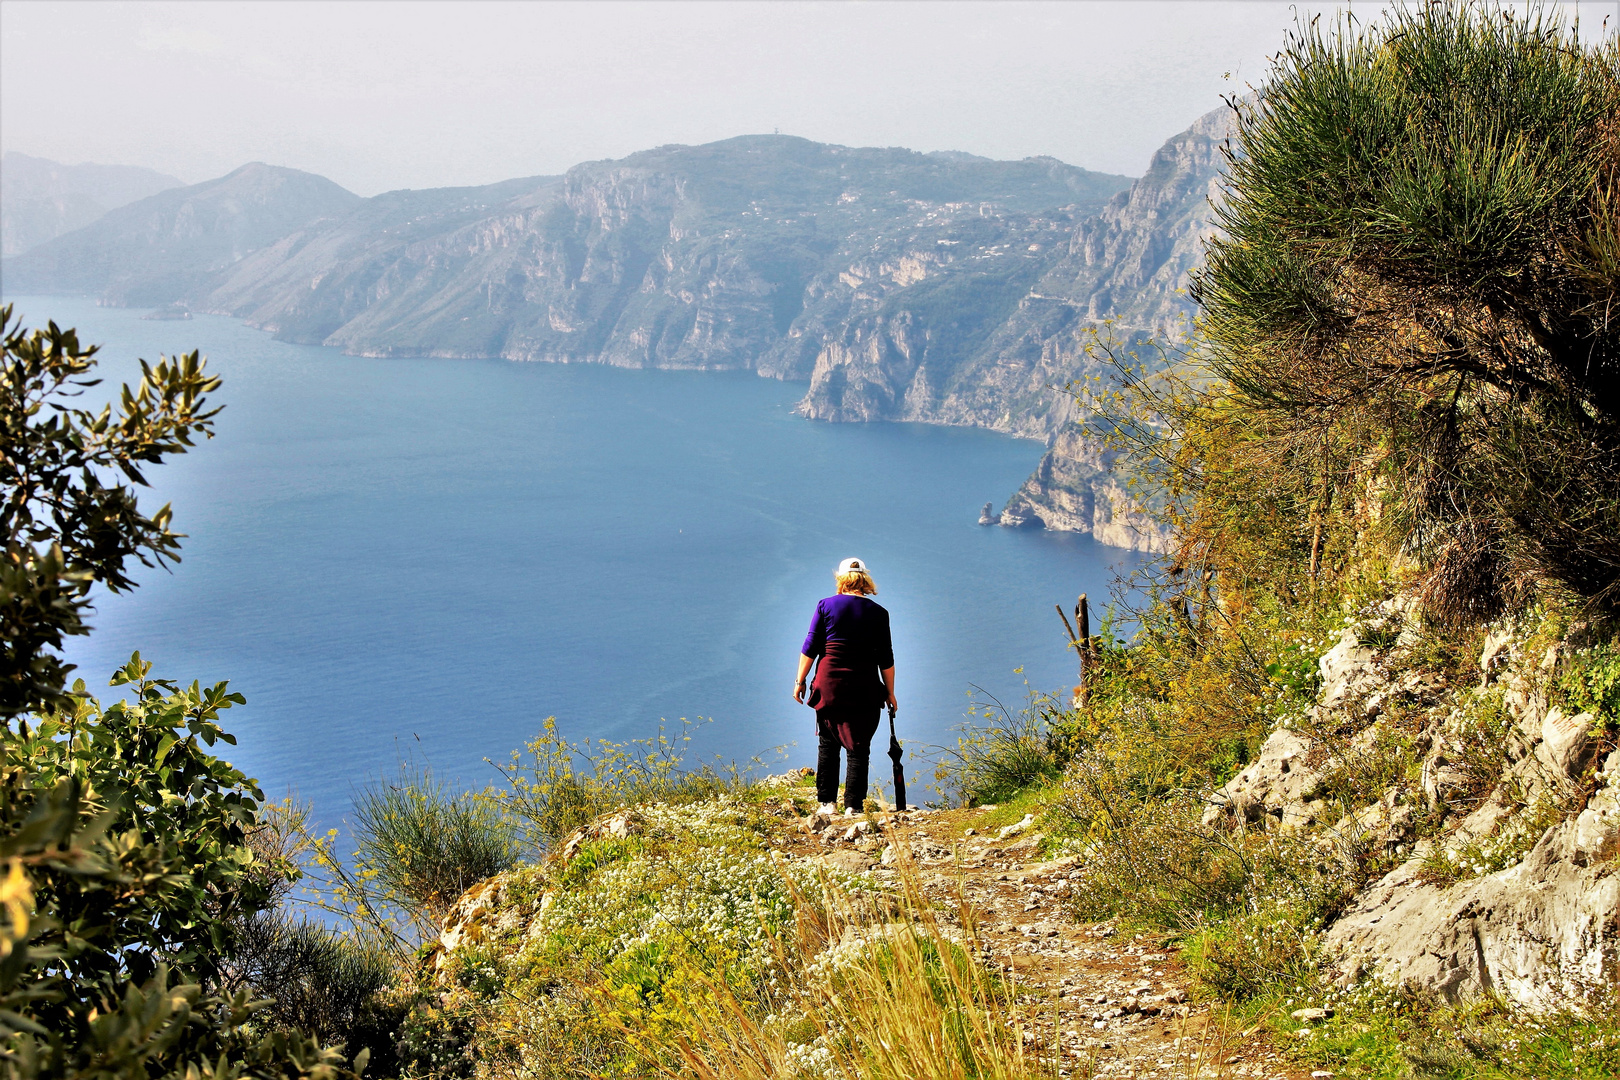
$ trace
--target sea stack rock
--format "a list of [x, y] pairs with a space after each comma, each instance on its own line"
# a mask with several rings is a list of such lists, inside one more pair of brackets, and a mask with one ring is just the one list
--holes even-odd
[[993, 504], [987, 501], [984, 505], [978, 520], [978, 524], [982, 526], [991, 526], [997, 524], [999, 519], [998, 515], [993, 513]]

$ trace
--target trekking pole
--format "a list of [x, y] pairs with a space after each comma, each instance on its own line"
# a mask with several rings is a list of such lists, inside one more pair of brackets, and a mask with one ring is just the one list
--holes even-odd
[[897, 812], [903, 812], [907, 810], [904, 772], [902, 762], [902, 749], [895, 733], [894, 723], [897, 710], [895, 706], [890, 706], [888, 712], [891, 730], [891, 738], [888, 753], [893, 762], [893, 777], [895, 793], [895, 808]]

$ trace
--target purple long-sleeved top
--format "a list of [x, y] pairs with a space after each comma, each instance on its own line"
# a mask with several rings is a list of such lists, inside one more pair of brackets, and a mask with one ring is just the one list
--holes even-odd
[[821, 600], [818, 604], [801, 651], [803, 655], [815, 658], [823, 655], [828, 641], [840, 643], [857, 654], [866, 654], [880, 671], [894, 666], [888, 611], [865, 595], [839, 594]]

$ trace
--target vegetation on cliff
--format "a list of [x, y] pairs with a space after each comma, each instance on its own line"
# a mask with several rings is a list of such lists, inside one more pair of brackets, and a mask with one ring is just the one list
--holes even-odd
[[1259, 98], [1236, 106], [1239, 130], [1207, 266], [1195, 276], [1199, 332], [1168, 369], [1119, 349], [1110, 358], [1124, 380], [1099, 427], [1167, 492], [1176, 550], [1121, 600], [1142, 627], [1131, 643], [1090, 642], [1084, 707], [1051, 701], [1026, 724], [968, 748], [967, 795], [1000, 799], [1019, 770], [1034, 784], [1025, 796], [1090, 856], [1074, 895], [1080, 916], [1117, 915], [1177, 932], [1209, 991], [1296, 1041], [1301, 1057], [1348, 1075], [1610, 1075], [1617, 1066], [1615, 766], [1616, 678], [1620, 435], [1612, 394], [1620, 379], [1606, 306], [1613, 287], [1615, 122], [1620, 110], [1616, 45], [1582, 46], [1559, 20], [1461, 3], [1397, 11], [1379, 26], [1306, 27], [1285, 49]]
[[1372, 481], [1385, 482], [1379, 523], [1387, 545], [1422, 562], [1427, 612], [1457, 621], [1490, 618], [1525, 601], [1540, 583], [1554, 582], [1612, 612], [1620, 589], [1620, 340], [1608, 314], [1620, 288], [1620, 54], [1612, 36], [1599, 49], [1581, 49], [1555, 21], [1487, 20], [1480, 9], [1441, 7], [1353, 37], [1307, 35], [1288, 51], [1256, 106], [1241, 110], [1240, 135], [1207, 267], [1195, 276], [1210, 369], [1224, 384], [1219, 400], [1241, 424], [1230, 441], [1263, 449], [1267, 471], [1290, 483], [1294, 516], [1329, 522]]

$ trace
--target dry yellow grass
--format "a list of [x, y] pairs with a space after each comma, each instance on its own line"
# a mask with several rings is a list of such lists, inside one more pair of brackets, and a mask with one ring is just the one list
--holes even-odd
[[[876, 897], [836, 896], [824, 915], [801, 918], [794, 940], [778, 940], [787, 968], [807, 973], [777, 1001], [744, 1000], [726, 985], [695, 971], [690, 977], [708, 987], [708, 1006], [694, 1009], [670, 1056], [659, 1068], [665, 1075], [714, 1080], [814, 1077], [829, 1080], [1018, 1080], [1046, 1075], [1025, 1043], [1023, 1022], [1011, 1003], [1012, 987], [994, 977], [979, 960], [970, 914], [964, 911], [960, 927], [947, 927], [922, 895], [915, 865], [902, 855], [899, 894]], [[636, 1032], [623, 1032], [634, 1043]]]

